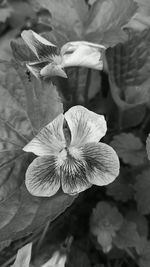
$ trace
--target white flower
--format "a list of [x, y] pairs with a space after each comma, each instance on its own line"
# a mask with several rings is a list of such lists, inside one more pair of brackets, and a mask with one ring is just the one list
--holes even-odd
[[35, 55], [37, 60], [27, 63], [27, 67], [32, 74], [38, 78], [43, 77], [59, 76], [67, 78], [67, 76], [64, 70], [65, 67], [78, 66], [86, 67], [91, 68], [98, 70], [103, 70], [102, 52], [106, 48], [102, 45], [96, 44], [84, 41], [79, 41], [69, 42], [62, 46], [58, 54], [58, 48], [53, 44], [38, 34], [31, 30], [24, 30], [21, 35], [23, 39]]
[[[26, 173], [26, 179], [25, 181], [27, 188], [32, 195], [38, 196], [49, 197], [55, 194], [61, 186], [64, 192], [71, 195], [76, 194], [87, 189], [93, 184], [101, 186], [106, 185], [114, 181], [114, 179], [119, 175], [119, 160], [115, 151], [109, 146], [103, 143], [99, 143], [99, 141], [106, 133], [107, 128], [104, 116], [95, 113], [81, 106], [74, 106], [68, 110], [65, 114], [61, 114], [39, 132], [23, 149], [24, 151], [33, 153], [38, 156], [29, 166]], [[70, 132], [70, 138], [66, 134], [65, 125], [67, 125], [67, 133]]]
[[61, 255], [59, 251], [56, 251], [52, 256], [50, 260], [49, 260], [43, 265], [40, 267], [65, 267], [66, 260], [67, 258], [65, 254], [63, 255]]

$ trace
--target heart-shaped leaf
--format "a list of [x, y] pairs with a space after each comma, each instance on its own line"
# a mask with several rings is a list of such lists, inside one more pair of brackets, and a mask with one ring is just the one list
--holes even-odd
[[[0, 241], [11, 239], [15, 239], [35, 231], [48, 220], [53, 220], [71, 204], [74, 198], [67, 195], [61, 192], [50, 198], [41, 198], [30, 195], [24, 184], [25, 173], [28, 166], [34, 158], [33, 154], [23, 152], [22, 149], [27, 142], [29, 142], [36, 132], [60, 113], [62, 112], [63, 108], [55, 86], [51, 84], [46, 83], [42, 86], [41, 82], [36, 83], [36, 88], [34, 81], [28, 81], [22, 67], [19, 67], [16, 63], [12, 62], [2, 66], [0, 73], [1, 78], [0, 93], [0, 167], [1, 171], [0, 178]], [[7, 77], [7, 73], [11, 74]], [[7, 72], [5, 71], [7, 67]]]

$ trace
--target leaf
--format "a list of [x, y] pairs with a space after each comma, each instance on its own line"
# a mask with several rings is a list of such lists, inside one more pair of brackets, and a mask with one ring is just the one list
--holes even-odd
[[138, 264], [140, 267], [149, 267], [150, 265], [150, 241], [145, 239], [146, 238], [141, 238], [140, 243], [140, 250], [138, 252], [139, 255]]
[[122, 133], [119, 135], [114, 136], [114, 137], [110, 144], [116, 151], [118, 155], [122, 160], [124, 163], [129, 164], [135, 166], [141, 165], [145, 163], [146, 161], [146, 152], [144, 146], [139, 138], [134, 135], [131, 133]]
[[115, 181], [107, 186], [107, 195], [112, 196], [115, 200], [119, 201], [126, 202], [131, 199], [133, 198], [133, 186], [131, 182], [132, 180], [131, 173], [127, 170], [124, 169], [120, 174]]
[[86, 5], [84, 0], [50, 0], [52, 1], [46, 0], [41, 1], [39, 0], [30, 0], [30, 3], [35, 7], [36, 11], [42, 9], [42, 8], [47, 9], [49, 10], [52, 16], [51, 22], [53, 27], [62, 31], [67, 32], [74, 40], [74, 35], [79, 37], [78, 38], [82, 37], [83, 28], [83, 24], [86, 18], [88, 9], [88, 6]]
[[139, 211], [143, 214], [149, 214], [150, 212], [150, 169], [148, 169], [144, 171], [136, 177], [136, 182], [134, 187], [135, 189], [136, 194], [135, 195], [138, 206]]
[[142, 214], [135, 210], [131, 209], [127, 212], [126, 217], [127, 220], [135, 223], [137, 227], [137, 231], [141, 237], [143, 237], [147, 238], [148, 236], [148, 230], [149, 232], [148, 226], [148, 222], [145, 216], [142, 215]]
[[[25, 173], [28, 166], [34, 158], [33, 154], [29, 153], [25, 153], [22, 149], [26, 143], [30, 141], [36, 131], [37, 131], [45, 124], [46, 124], [62, 111], [62, 104], [58, 99], [58, 94], [55, 86], [46, 84], [44, 89], [40, 83], [34, 89], [34, 83], [28, 81], [22, 69], [13, 62], [11, 63], [7, 63], [5, 67], [3, 65], [0, 73], [2, 85], [0, 85], [0, 171], [1, 169], [0, 179], [0, 241], [11, 240], [22, 237], [39, 229], [47, 220], [52, 221], [71, 204], [74, 198], [64, 194], [61, 192], [50, 198], [45, 198], [35, 197], [29, 194], [24, 184]], [[11, 75], [7, 78], [6, 66]], [[19, 74], [19, 80], [17, 72]]]
[[149, 161], [150, 159], [150, 134], [149, 134], [146, 141], [146, 148]]
[[68, 262], [67, 266], [70, 267], [89, 267], [91, 266], [89, 258], [87, 254], [88, 253], [86, 253], [79, 248], [81, 247], [78, 247], [74, 245], [74, 247], [72, 244], [71, 249], [71, 250], [69, 254]]
[[126, 27], [133, 29], [137, 31], [142, 31], [149, 28], [150, 26], [150, 4], [149, 0], [143, 0], [145, 1], [137, 0], [135, 1], [138, 3], [139, 7], [136, 13], [135, 14], [127, 24]]
[[106, 49], [106, 57], [108, 65], [108, 69], [109, 73], [111, 90], [112, 96], [117, 105], [119, 97], [121, 104], [125, 103], [128, 108], [135, 106], [139, 104], [147, 103], [148, 106], [150, 102], [150, 96], [149, 92], [150, 88], [149, 86], [150, 80], [149, 76], [150, 66], [150, 53], [149, 48], [150, 34], [150, 30], [146, 30], [140, 33], [132, 33], [129, 40], [123, 44], [119, 44], [112, 48]]
[[7, 7], [0, 7], [0, 23], [5, 23], [10, 16], [11, 16], [12, 12], [12, 8], [9, 6], [5, 6]]
[[103, 252], [105, 253], [109, 252], [112, 247], [112, 242], [113, 238], [116, 234], [116, 230], [117, 232], [120, 228], [123, 222], [123, 218], [116, 207], [112, 207], [109, 203], [101, 201], [101, 202], [98, 203], [96, 207], [93, 211], [90, 221], [90, 227], [91, 231], [97, 238], [98, 243], [102, 246]]
[[117, 233], [113, 240], [113, 242], [117, 248], [125, 250], [129, 248], [136, 248], [138, 246], [139, 242], [139, 238], [140, 238], [137, 231], [136, 225], [135, 223], [124, 220], [124, 222], [121, 227], [119, 231]]
[[4, 248], [9, 247], [10, 243], [11, 245], [11, 240], [5, 240], [7, 241], [0, 242], [0, 253]]
[[127, 37], [126, 33], [122, 30], [122, 26], [126, 24], [137, 10], [137, 6], [134, 1], [130, 0], [125, 1], [119, 0], [113, 0], [115, 1], [107, 0], [97, 0], [92, 6], [90, 10], [90, 13], [87, 21], [86, 34], [88, 39], [91, 39], [96, 42], [104, 44], [106, 47], [113, 46], [118, 43], [127, 39]]
[[26, 245], [25, 246], [18, 250], [17, 254], [16, 259], [13, 265], [10, 266], [13, 267], [29, 267], [30, 265], [31, 255], [32, 243], [30, 243]]

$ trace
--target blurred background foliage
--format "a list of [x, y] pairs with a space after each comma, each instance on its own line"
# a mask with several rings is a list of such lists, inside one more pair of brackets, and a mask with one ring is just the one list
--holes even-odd
[[[150, 267], [150, 165], [146, 151], [146, 142], [150, 129], [150, 0], [91, 0], [87, 1], [77, 0], [0, 0], [0, 7], [0, 165], [0, 267], [10, 266], [14, 261], [18, 250], [29, 242], [33, 243], [31, 266], [39, 267], [51, 257], [55, 251], [65, 251], [67, 258], [66, 267], [112, 267], [131, 266]], [[33, 159], [33, 155], [24, 153], [22, 148], [33, 136], [36, 132], [62, 112], [77, 104], [81, 104], [97, 113], [105, 115], [109, 129], [103, 140], [115, 149], [120, 159], [121, 167], [119, 176], [112, 184], [101, 188], [94, 186], [76, 197], [67, 196], [61, 192], [50, 198], [41, 198], [31, 196], [26, 189], [24, 183], [24, 175], [27, 167]], [[68, 79], [58, 78], [52, 79], [53, 84], [37, 80], [33, 77], [28, 77], [24, 61], [31, 58], [29, 51], [20, 38], [23, 29], [32, 29], [60, 47], [68, 41], [84, 40], [105, 45], [107, 49], [103, 55], [104, 71], [98, 71], [79, 67], [67, 69]], [[69, 249], [65, 242], [71, 238]], [[148, 156], [150, 151], [148, 138], [147, 145]], [[20, 263], [17, 267], [25, 266]]]

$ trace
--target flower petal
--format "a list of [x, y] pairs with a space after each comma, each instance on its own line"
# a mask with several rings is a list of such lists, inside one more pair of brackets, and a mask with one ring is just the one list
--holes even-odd
[[39, 59], [47, 59], [51, 57], [51, 55], [56, 54], [57, 48], [56, 46], [38, 34], [31, 30], [24, 30], [21, 34], [21, 36], [26, 43], [33, 52], [37, 57]]
[[81, 192], [85, 190], [90, 187], [91, 187], [91, 183], [89, 183], [86, 177], [86, 168], [85, 163], [80, 154], [81, 153], [77, 153], [78, 157], [78, 159], [73, 156], [70, 155], [61, 166], [61, 176], [62, 188], [64, 192], [70, 195], [73, 195]]
[[26, 64], [26, 65], [28, 69], [36, 78], [40, 78], [41, 77], [40, 73], [41, 69], [42, 69], [48, 64], [50, 64], [46, 61], [42, 61], [44, 62], [40, 62], [30, 63]]
[[59, 76], [65, 78], [67, 78], [67, 76], [65, 72], [62, 68], [61, 66], [51, 63], [49, 64], [43, 68], [40, 72], [40, 75], [46, 78], [46, 77]]
[[106, 185], [114, 181], [115, 179], [119, 174], [119, 170], [120, 166], [118, 157], [116, 153], [113, 148], [108, 145], [101, 143], [89, 143], [91, 144], [86, 144], [83, 148], [82, 146], [84, 158], [87, 164], [87, 178], [90, 183], [101, 186]]
[[24, 151], [28, 152], [32, 152], [36, 155], [39, 156], [43, 156], [56, 154], [65, 147], [66, 143], [65, 138], [63, 133], [63, 129], [64, 115], [62, 114], [60, 114], [51, 122], [40, 131], [23, 149]]
[[29, 166], [26, 172], [26, 176], [25, 183], [28, 190], [32, 195], [36, 196], [49, 197], [53, 195], [59, 190], [60, 186], [60, 178], [57, 172], [56, 159], [56, 157], [52, 156], [47, 156], [43, 157], [37, 157]]
[[80, 42], [71, 42], [67, 43], [62, 47], [61, 52], [63, 59], [63, 67], [78, 66], [86, 67], [91, 68], [98, 70], [102, 70], [103, 68], [102, 51], [104, 51], [105, 47], [100, 45], [95, 44], [82, 41]]
[[103, 115], [99, 115], [91, 111], [90, 111], [82, 106], [75, 106], [71, 108], [65, 113], [65, 118], [67, 122], [71, 132], [71, 145], [74, 146], [81, 146], [87, 143], [92, 142], [98, 142], [106, 133], [107, 128], [105, 119]]

